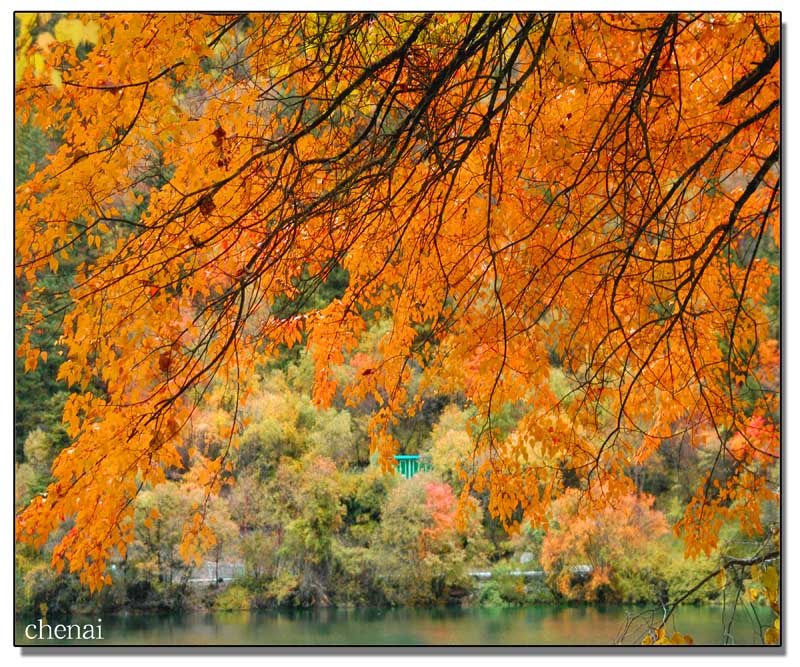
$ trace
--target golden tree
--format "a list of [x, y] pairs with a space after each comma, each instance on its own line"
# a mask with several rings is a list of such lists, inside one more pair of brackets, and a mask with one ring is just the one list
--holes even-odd
[[[107, 559], [133, 539], [133, 497], [182, 463], [176, 445], [212, 380], [225, 382], [241, 401], [254, 368], [290, 345], [307, 344], [316, 364], [314, 400], [325, 406], [338, 390], [330, 369], [354, 349], [376, 313], [391, 313], [391, 327], [373, 359], [342, 392], [353, 402], [372, 395], [379, 405], [369, 424], [372, 445], [387, 465], [398, 447], [391, 426], [416, 409], [424, 392], [460, 390], [478, 410], [481, 428], [464, 489], [490, 492], [490, 511], [505, 522], [545, 523], [550, 502], [568, 486], [580, 489], [584, 512], [631, 494], [630, 469], [671, 439], [714, 447], [718, 453], [676, 527], [690, 555], [714, 548], [722, 522], [737, 519], [746, 531], [761, 532], [761, 504], [775, 500], [780, 414], [774, 367], [777, 315], [766, 300], [778, 268], [763, 255], [780, 241], [780, 27], [778, 14], [81, 14], [51, 34], [45, 19], [25, 17], [17, 44], [16, 122], [59, 132], [60, 145], [16, 192], [16, 274], [29, 288], [17, 315], [33, 324], [61, 315], [65, 353], [59, 376], [73, 388], [63, 416], [72, 441], [53, 464], [54, 483], [17, 517], [18, 538], [40, 546], [66, 517], [75, 522], [53, 554], [56, 567], [68, 562], [93, 588], [103, 585]], [[67, 308], [54, 314], [41, 275], [80, 256]], [[321, 308], [309, 309], [307, 300], [337, 266], [350, 276], [344, 295]], [[197, 482], [215, 494], [226, 475], [230, 449], [205, 461]], [[212, 541], [201, 505], [185, 532], [184, 553], [189, 556]], [[495, 415], [510, 402], [527, 409], [512, 434], [501, 434]], [[26, 332], [17, 350], [32, 369], [42, 355]], [[554, 362], [572, 383], [566, 396], [549, 388]], [[410, 366], [424, 369], [419, 387], [409, 391]], [[235, 447], [239, 421], [230, 425], [229, 447]]]

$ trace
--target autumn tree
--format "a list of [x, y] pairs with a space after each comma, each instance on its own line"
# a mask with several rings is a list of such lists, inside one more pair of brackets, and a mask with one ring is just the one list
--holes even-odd
[[[631, 467], [648, 459], [668, 438], [717, 451], [676, 526], [690, 556], [715, 549], [722, 524], [738, 521], [745, 533], [761, 534], [763, 504], [777, 500], [780, 420], [777, 368], [775, 289], [780, 231], [780, 27], [778, 14], [113, 14], [22, 18], [17, 44], [16, 123], [58, 136], [60, 143], [16, 190], [16, 273], [28, 288], [16, 313], [26, 324], [16, 351], [30, 372], [46, 359], [36, 344], [37, 323], [63, 316], [59, 378], [71, 388], [63, 416], [70, 442], [53, 464], [53, 483], [17, 517], [17, 538], [40, 546], [66, 518], [75, 523], [53, 555], [56, 568], [68, 563], [92, 588], [103, 585], [107, 560], [133, 540], [133, 498], [184, 462], [178, 448], [213, 382], [227, 387], [234, 415], [198, 481], [209, 498], [220, 491], [242, 427], [241, 411], [254, 370], [297, 344], [306, 346], [314, 359], [314, 400], [323, 407], [339, 394], [352, 404], [375, 400], [369, 426], [371, 446], [388, 468], [399, 445], [392, 429], [434, 393], [457, 392], [475, 408], [475, 441], [464, 474], [463, 504], [473, 491], [488, 496], [491, 515], [506, 523], [546, 524], [552, 500], [575, 488], [584, 512], [596, 512], [633, 492]], [[348, 359], [377, 318], [391, 322], [379, 344], [343, 387], [331, 370]], [[43, 276], [76, 262], [68, 302], [54, 313]], [[186, 554], [213, 544], [202, 503], [185, 531]], [[315, 296], [334, 274], [342, 289], [327, 303]], [[556, 367], [568, 391], [555, 393], [549, 380]]]
[[428, 473], [423, 473], [393, 488], [389, 495], [380, 526], [370, 547], [380, 574], [379, 579], [388, 601], [394, 604], [439, 604], [457, 598], [467, 592], [469, 581], [466, 570], [478, 545], [485, 547], [479, 512], [475, 504], [471, 505], [459, 527], [456, 514], [456, 499], [449, 485], [438, 481]]
[[[552, 587], [565, 597], [607, 601], [625, 601], [622, 594], [622, 579], [638, 579], [644, 587], [653, 587], [656, 577], [649, 570], [663, 560], [663, 553], [658, 552], [658, 540], [668, 531], [664, 514], [653, 509], [654, 497], [629, 495], [621, 498], [612, 506], [606, 507], [592, 515], [580, 512], [579, 496], [574, 488], [553, 504], [555, 524], [545, 537], [542, 546], [542, 564]], [[651, 594], [648, 599], [658, 598]]]

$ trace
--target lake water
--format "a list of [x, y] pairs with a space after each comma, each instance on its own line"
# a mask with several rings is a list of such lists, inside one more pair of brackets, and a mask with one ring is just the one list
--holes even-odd
[[[150, 645], [288, 645], [311, 646], [362, 645], [613, 645], [630, 618], [644, 612], [642, 608], [603, 606], [578, 606], [562, 607], [542, 605], [522, 608], [338, 609], [198, 613], [160, 615], [101, 616], [103, 641], [28, 641], [25, 636], [26, 624], [39, 619], [18, 620], [15, 626], [17, 644]], [[678, 610], [668, 628], [692, 635], [696, 644], [716, 645], [724, 643], [726, 628], [737, 645], [761, 644], [753, 612], [740, 607], [732, 619], [719, 607], [686, 607]], [[640, 643], [642, 626], [640, 619], [633, 622], [626, 643]], [[73, 617], [70, 623], [98, 625], [97, 617]], [[761, 607], [758, 611], [762, 623], [769, 622], [771, 612]], [[47, 619], [52, 627], [58, 619]]]

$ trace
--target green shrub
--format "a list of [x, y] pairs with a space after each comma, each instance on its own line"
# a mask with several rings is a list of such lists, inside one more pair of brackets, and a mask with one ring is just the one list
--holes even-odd
[[23, 589], [25, 602], [22, 608], [23, 613], [32, 614], [39, 614], [42, 605], [46, 605], [48, 612], [54, 616], [66, 616], [70, 614], [80, 595], [80, 590], [78, 582], [74, 576], [66, 575], [58, 575], [47, 563], [40, 563], [33, 566], [25, 575], [23, 579]]
[[252, 606], [252, 600], [249, 591], [243, 586], [236, 584], [231, 584], [217, 597], [214, 603], [214, 607], [218, 610], [230, 611], [233, 610], [249, 610]]
[[478, 601], [481, 606], [490, 607], [506, 607], [510, 605], [501, 595], [499, 583], [495, 580], [489, 580], [480, 586], [479, 590]]
[[509, 605], [524, 605], [527, 601], [525, 582], [523, 577], [510, 574], [512, 568], [506, 565], [494, 567], [492, 581], [495, 582], [501, 599]]

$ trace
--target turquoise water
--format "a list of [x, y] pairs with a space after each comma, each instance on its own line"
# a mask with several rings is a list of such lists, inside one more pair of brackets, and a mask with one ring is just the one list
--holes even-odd
[[[624, 643], [640, 643], [645, 621], [651, 618], [643, 609], [607, 606], [556, 607], [543, 605], [521, 608], [349, 609], [293, 610], [195, 613], [160, 615], [102, 616], [102, 641], [29, 641], [25, 636], [26, 625], [39, 619], [18, 620], [15, 627], [17, 644], [151, 645], [458, 645], [614, 645], [630, 620], [630, 628]], [[692, 635], [696, 644], [722, 644], [729, 628], [729, 641], [740, 645], [761, 644], [753, 611], [739, 607], [733, 619], [719, 607], [686, 607], [679, 609], [670, 622], [669, 631], [677, 630]], [[70, 623], [98, 625], [97, 617], [72, 617]], [[758, 612], [762, 623], [769, 621], [771, 612], [761, 607]], [[49, 625], [54, 626], [59, 620], [49, 618]]]

